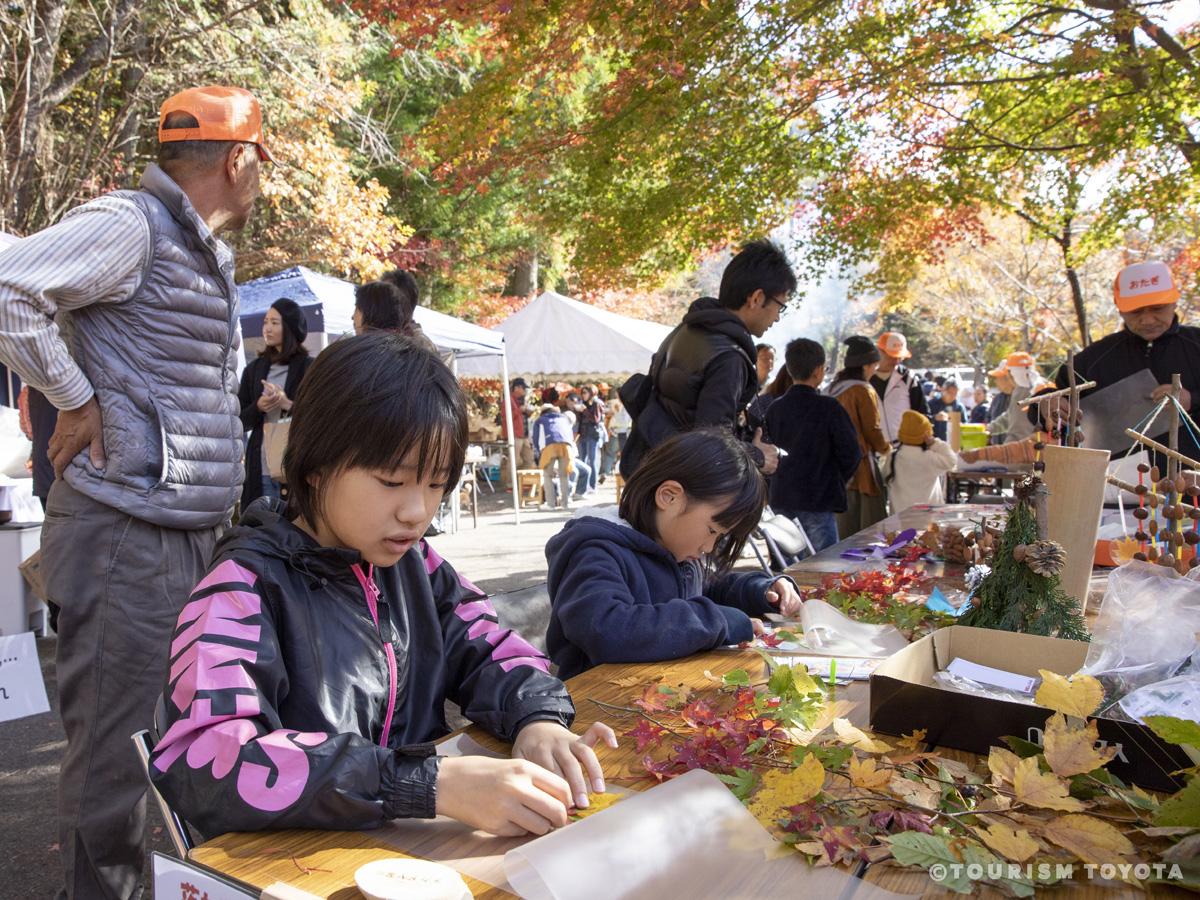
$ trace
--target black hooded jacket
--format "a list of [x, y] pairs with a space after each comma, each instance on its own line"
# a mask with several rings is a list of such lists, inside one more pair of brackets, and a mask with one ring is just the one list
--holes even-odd
[[634, 418], [633, 428], [620, 462], [622, 477], [630, 477], [646, 452], [675, 434], [702, 426], [721, 426], [736, 429], [740, 414], [753, 399], [758, 389], [753, 336], [738, 317], [713, 297], [702, 297], [693, 302], [681, 323], [663, 342], [653, 359], [649, 377], [653, 387], [644, 408], [636, 411], [626, 403]]
[[[1172, 374], [1180, 374], [1182, 387], [1190, 393], [1193, 407], [1187, 411], [1194, 418], [1200, 418], [1200, 328], [1181, 325], [1177, 317], [1168, 330], [1155, 341], [1149, 342], [1124, 328], [1093, 343], [1075, 356], [1075, 368], [1080, 381], [1096, 381], [1098, 391], [1144, 369], [1149, 369], [1159, 384], [1170, 384]], [[1179, 451], [1194, 459], [1200, 459], [1200, 445], [1187, 428], [1181, 428]], [[1056, 385], [1060, 388], [1068, 387], [1068, 375], [1065, 364], [1056, 375]], [[1133, 427], [1136, 422], [1130, 421], [1127, 426]], [[1164, 417], [1159, 419], [1160, 424], [1166, 421]]]
[[438, 761], [428, 743], [449, 733], [443, 710], [447, 697], [460, 705], [468, 718], [503, 740], [512, 741], [523, 725], [541, 718], [570, 725], [575, 712], [562, 682], [548, 674], [548, 659], [512, 631], [501, 628], [487, 597], [422, 542], [389, 569], [372, 568], [356, 552], [323, 547], [260, 500], [217, 547], [212, 567], [182, 611], [172, 640], [162, 735], [150, 760], [151, 781], [176, 810], [207, 837], [230, 831], [284, 828], [357, 829], [376, 827], [395, 817], [431, 817], [435, 814]]

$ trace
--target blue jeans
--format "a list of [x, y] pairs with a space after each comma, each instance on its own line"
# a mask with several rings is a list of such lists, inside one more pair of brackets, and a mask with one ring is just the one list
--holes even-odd
[[794, 513], [794, 517], [804, 530], [813, 546], [815, 552], [819, 552], [837, 543], [839, 539], [836, 520], [836, 514], [832, 512], [820, 512], [800, 511]]
[[580, 495], [585, 491], [595, 490], [600, 469], [600, 453], [599, 432], [594, 432], [587, 434], [581, 434], [578, 447], [579, 457], [589, 470], [586, 479], [581, 479], [576, 488], [576, 494]]
[[271, 479], [269, 475], [265, 474], [262, 477], [262, 495], [272, 500], [281, 500], [281, 484]]
[[574, 494], [576, 498], [582, 497], [586, 491], [589, 478], [593, 478], [594, 474], [592, 469], [581, 457], [577, 457], [573, 462], [573, 473], [572, 477], [575, 485]]

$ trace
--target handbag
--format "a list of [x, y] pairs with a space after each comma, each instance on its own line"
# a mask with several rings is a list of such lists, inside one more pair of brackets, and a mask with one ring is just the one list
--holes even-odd
[[267, 467], [267, 472], [272, 479], [282, 483], [286, 482], [283, 464], [287, 443], [291, 418], [282, 418], [275, 422], [265, 422], [263, 426], [263, 449]]

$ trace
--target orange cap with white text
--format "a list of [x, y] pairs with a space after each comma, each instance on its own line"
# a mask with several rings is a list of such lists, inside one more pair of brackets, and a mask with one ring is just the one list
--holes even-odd
[[1158, 261], [1148, 261], [1127, 266], [1120, 270], [1114, 282], [1113, 288], [1115, 304], [1120, 312], [1130, 312], [1145, 307], [1176, 303], [1180, 297], [1180, 293], [1166, 264]]
[[[160, 106], [158, 135], [160, 143], [183, 141], [230, 141], [254, 143], [262, 161], [275, 162], [263, 141], [261, 108], [256, 98], [247, 90], [238, 87], [211, 85], [183, 90], [168, 99]], [[188, 128], [163, 128], [169, 114], [188, 113], [197, 120], [199, 126]]]

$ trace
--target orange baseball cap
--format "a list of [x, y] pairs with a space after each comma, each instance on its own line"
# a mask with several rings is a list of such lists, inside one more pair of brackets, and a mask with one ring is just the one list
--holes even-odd
[[[159, 143], [182, 141], [234, 141], [255, 143], [261, 161], [275, 162], [263, 141], [261, 108], [255, 97], [245, 89], [231, 86], [211, 85], [187, 89], [172, 96], [161, 105], [159, 113]], [[164, 124], [168, 115], [177, 112], [188, 113], [198, 121], [198, 127], [165, 129]]]
[[877, 344], [878, 349], [890, 356], [902, 359], [912, 358], [912, 353], [908, 350], [905, 336], [897, 332], [885, 332], [879, 338]]
[[1019, 351], [1009, 354], [1004, 363], [1006, 368], [1033, 367], [1036, 365], [1034, 357], [1030, 353], [1022, 351]]
[[995, 369], [988, 371], [988, 376], [997, 377], [1008, 373], [1007, 365], [1006, 361], [1002, 361]]
[[1157, 261], [1148, 261], [1127, 266], [1120, 270], [1114, 282], [1113, 288], [1115, 304], [1120, 312], [1130, 312], [1144, 307], [1176, 303], [1180, 297], [1180, 292], [1175, 284], [1170, 270], [1164, 263]]

